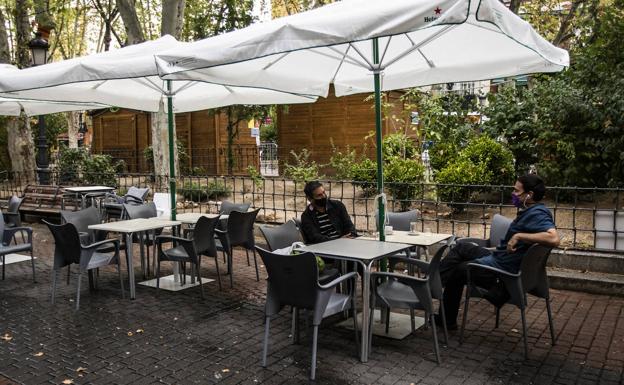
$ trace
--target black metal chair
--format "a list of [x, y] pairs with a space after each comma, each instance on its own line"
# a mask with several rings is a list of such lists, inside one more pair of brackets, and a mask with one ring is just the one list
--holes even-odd
[[[525, 358], [528, 358], [527, 327], [526, 323], [525, 310], [527, 306], [527, 293], [545, 300], [552, 343], [553, 347], [556, 341], [550, 303], [548, 278], [546, 271], [546, 264], [552, 248], [534, 243], [529, 249], [522, 259], [520, 271], [515, 274], [489, 266], [473, 263], [467, 264], [468, 270], [467, 287], [465, 296], [464, 309], [460, 334], [460, 343], [462, 343], [469, 310], [469, 298], [488, 298], [489, 289], [480, 287], [471, 280], [471, 272], [480, 269], [495, 273], [503, 283], [509, 297], [506, 303], [514, 305], [520, 309], [523, 332], [523, 338]], [[496, 315], [495, 328], [499, 327], [500, 310], [503, 305], [496, 305]]]
[[[33, 282], [36, 282], [35, 269], [32, 242], [32, 228], [28, 227], [13, 227], [9, 228], [5, 227], [5, 221], [2, 213], [0, 211], [0, 238], [2, 242], [0, 246], [0, 257], [2, 261], [2, 280], [5, 280], [5, 274], [6, 256], [10, 254], [29, 251], [31, 255], [31, 261], [33, 277]], [[18, 232], [22, 234], [22, 239], [27, 241], [18, 244], [15, 236]]]
[[235, 203], [228, 201], [222, 201], [221, 205], [219, 209], [219, 214], [223, 215], [227, 215], [231, 213], [232, 211], [247, 212], [251, 205], [250, 203]]
[[[87, 245], [82, 244], [78, 231], [74, 225], [70, 223], [59, 225], [52, 224], [44, 220], [43, 222], [48, 226], [55, 240], [55, 246], [52, 285], [51, 302], [54, 303], [56, 287], [57, 276], [61, 268], [75, 263], [79, 265], [76, 301], [76, 310], [79, 310], [80, 300], [81, 280], [82, 274], [91, 270], [110, 265], [117, 265], [117, 270], [121, 286], [122, 298], [125, 298], [123, 283], [123, 279], [121, 274], [119, 252], [119, 240], [105, 240]], [[99, 252], [98, 249], [107, 244], [111, 245], [115, 248], [113, 254]]]
[[494, 248], [499, 245], [500, 241], [504, 238], [513, 220], [499, 214], [495, 214], [492, 220], [490, 231], [490, 235], [488, 239], [485, 239], [470, 237], [461, 238], [456, 241], [459, 243], [470, 242], [482, 247], [487, 248]]
[[[387, 309], [386, 316], [386, 333], [390, 320], [390, 309], [395, 308], [410, 309], [412, 333], [415, 329], [414, 309], [425, 310], [425, 322], [429, 322], [432, 329], [435, 355], [438, 363], [441, 363], [436, 329], [433, 299], [438, 298], [443, 325], [447, 325], [443, 309], [442, 294], [442, 287], [439, 272], [440, 260], [449, 247], [443, 245], [429, 262], [403, 257], [392, 257], [393, 260], [403, 262], [407, 267], [414, 266], [418, 268], [424, 273], [426, 277], [421, 277], [391, 272], [375, 272], [371, 274], [371, 309], [369, 342], [372, 341], [372, 327], [373, 313], [377, 300]], [[448, 335], [446, 326], [443, 327], [445, 343], [448, 343]]]
[[[317, 350], [318, 328], [323, 318], [352, 309], [354, 318], [354, 327], [357, 351], [359, 351], [358, 331], [356, 321], [357, 317], [354, 297], [356, 272], [352, 272], [341, 276], [327, 284], [323, 285], [318, 282], [318, 270], [315, 256], [311, 253], [303, 253], [295, 256], [276, 254], [257, 247], [268, 274], [267, 290], [265, 310], [265, 327], [262, 357], [262, 366], [266, 368], [269, 339], [270, 321], [272, 316], [278, 314], [284, 306], [291, 306], [297, 309], [304, 309], [312, 311], [313, 325], [313, 335], [310, 379], [315, 380]], [[348, 282], [349, 290], [348, 294], [336, 293], [334, 289], [342, 282]]]
[[[219, 288], [221, 291], [221, 280], [218, 262], [216, 245], [214, 235], [215, 229], [219, 221], [218, 217], [212, 218], [204, 217], [200, 217], [195, 226], [190, 232], [192, 239], [163, 235], [156, 237], [156, 243], [158, 248], [157, 265], [156, 270], [157, 288], [159, 288], [160, 278], [160, 265], [161, 261], [181, 262], [184, 276], [186, 276], [186, 263], [189, 262], [195, 265], [202, 298], [204, 298], [203, 290], [200, 271], [201, 269], [201, 257], [204, 255], [215, 259]], [[175, 242], [176, 246], [170, 249], [163, 250], [162, 244], [166, 242]]]
[[137, 205], [143, 204], [149, 192], [149, 187], [143, 188], [139, 188], [132, 185], [124, 196], [119, 196], [113, 193], [106, 193], [101, 202], [101, 207], [106, 215], [107, 221], [112, 218], [121, 219], [125, 216], [124, 204]]
[[231, 211], [227, 223], [227, 230], [224, 232], [216, 228], [217, 237], [216, 246], [218, 250], [226, 253], [231, 286], [233, 287], [233, 278], [232, 253], [234, 247], [244, 247], [249, 261], [249, 250], [253, 252], [257, 281], [259, 281], [259, 274], [257, 260], [255, 250], [254, 223], [260, 208], [250, 212]]

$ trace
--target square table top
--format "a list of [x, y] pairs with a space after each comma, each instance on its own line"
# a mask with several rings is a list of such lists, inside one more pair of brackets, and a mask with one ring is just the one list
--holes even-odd
[[183, 223], [179, 221], [173, 221], [154, 218], [137, 218], [139, 219], [124, 220], [97, 224], [88, 226], [89, 229], [125, 233], [129, 233], [152, 230], [161, 228], [181, 225]]
[[[424, 232], [412, 233], [405, 231], [393, 230], [393, 234], [386, 234], [385, 241], [388, 242], [392, 242], [403, 243], [418, 246], [430, 246], [447, 239], [451, 238], [453, 234], [429, 233], [422, 233]], [[358, 239], [374, 240], [378, 240], [378, 235], [376, 236], [363, 236]]]
[[76, 193], [86, 192], [103, 191], [112, 191], [116, 188], [112, 187], [104, 186], [74, 186], [72, 187], [66, 187], [65, 190], [68, 191]]
[[[176, 220], [185, 224], [196, 224], [200, 217], [204, 216], [210, 218], [216, 218], [220, 214], [207, 213], [194, 213], [186, 213], [176, 214]], [[162, 220], [169, 220], [170, 216], [169, 212], [157, 217], [157, 219]], [[221, 219], [228, 219], [229, 216], [227, 215], [220, 215], [220, 218]]]
[[357, 260], [373, 260], [387, 256], [389, 256], [410, 248], [413, 245], [400, 243], [382, 242], [373, 239], [351, 238], [339, 238], [333, 240], [316, 244], [308, 245], [298, 250], [305, 252], [307, 251], [324, 256], [341, 258], [345, 258]]

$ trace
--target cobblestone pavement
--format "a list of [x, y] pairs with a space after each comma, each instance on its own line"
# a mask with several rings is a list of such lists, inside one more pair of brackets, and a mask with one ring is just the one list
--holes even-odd
[[[231, 290], [225, 279], [223, 291], [219, 291], [216, 282], [204, 284], [206, 299], [202, 301], [197, 288], [171, 293], [137, 285], [137, 300], [121, 299], [117, 273], [112, 268], [101, 271], [98, 291], [89, 292], [84, 279], [80, 311], [74, 312], [75, 276], [69, 286], [61, 282], [54, 307], [49, 300], [53, 246], [48, 229], [35, 224], [35, 253], [38, 278], [36, 285], [32, 282], [29, 262], [7, 265], [7, 279], [0, 282], [0, 385], [17, 383], [171, 384], [291, 384], [308, 383], [310, 335], [304, 334], [301, 345], [292, 345], [289, 339], [289, 316], [285, 310], [273, 323], [267, 370], [259, 366], [263, 331], [264, 281], [256, 282], [253, 264], [249, 268], [242, 252], [235, 260], [235, 287]], [[557, 344], [551, 347], [544, 302], [530, 299], [528, 312], [530, 359], [524, 361], [519, 311], [508, 305], [502, 311], [500, 328], [494, 329], [494, 310], [489, 304], [475, 301], [468, 321], [466, 342], [459, 346], [457, 332], [451, 332], [449, 346], [442, 346], [442, 365], [434, 363], [431, 330], [421, 330], [401, 341], [375, 338], [369, 363], [358, 362], [352, 332], [335, 326], [335, 319], [323, 324], [319, 336], [317, 384], [330, 384], [624, 384], [624, 298], [552, 290], [552, 298]], [[213, 260], [204, 259], [203, 277], [216, 277]]]

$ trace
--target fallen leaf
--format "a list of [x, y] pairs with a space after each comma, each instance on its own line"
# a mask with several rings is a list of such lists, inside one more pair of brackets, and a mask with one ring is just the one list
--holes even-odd
[[62, 381], [62, 384], [69, 385], [74, 384], [74, 381], [71, 379], [66, 379]]
[[142, 333], [145, 331], [142, 329], [138, 329], [137, 328], [136, 333]]
[[34, 354], [32, 354], [36, 357], [40, 357], [44, 355], [44, 353], [42, 352], [38, 352]]
[[512, 327], [511, 332], [518, 333], [519, 332], [518, 329], [513, 328]]
[[129, 336], [133, 336], [133, 334], [130, 330], [127, 334]]
[[80, 373], [81, 372], [86, 372], [86, 368], [82, 367], [80, 367], [76, 369], [76, 372]]
[[227, 369], [223, 369], [222, 372], [224, 373], [228, 373], [230, 370], [226, 368]]
[[13, 337], [7, 333], [6, 333], [1, 337], [0, 338], [6, 341], [8, 341], [12, 340]]

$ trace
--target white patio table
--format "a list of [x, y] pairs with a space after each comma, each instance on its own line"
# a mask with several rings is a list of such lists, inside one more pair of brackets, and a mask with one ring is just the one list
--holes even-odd
[[140, 218], [138, 219], [124, 220], [92, 225], [87, 228], [94, 230], [100, 230], [125, 234], [126, 240], [126, 249], [128, 272], [129, 277], [130, 297], [131, 299], [135, 299], [135, 280], [132, 256], [132, 248], [133, 244], [132, 239], [133, 234], [167, 227], [179, 226], [183, 222], [152, 218]]
[[387, 242], [357, 238], [340, 238], [333, 240], [311, 245], [307, 245], [299, 250], [305, 252], [311, 252], [317, 255], [341, 260], [357, 262], [363, 266], [363, 285], [362, 289], [363, 295], [362, 321], [361, 356], [360, 358], [362, 362], [367, 362], [368, 358], [368, 339], [370, 296], [370, 273], [372, 264], [376, 261], [403, 251], [409, 252], [410, 244]]
[[103, 195], [107, 193], [113, 192], [115, 189], [114, 187], [104, 186], [74, 186], [72, 187], [65, 187], [65, 192], [73, 194], [76, 198], [80, 195], [81, 207], [83, 210], [86, 206], [86, 202], [85, 199], [86, 195], [99, 194]]

